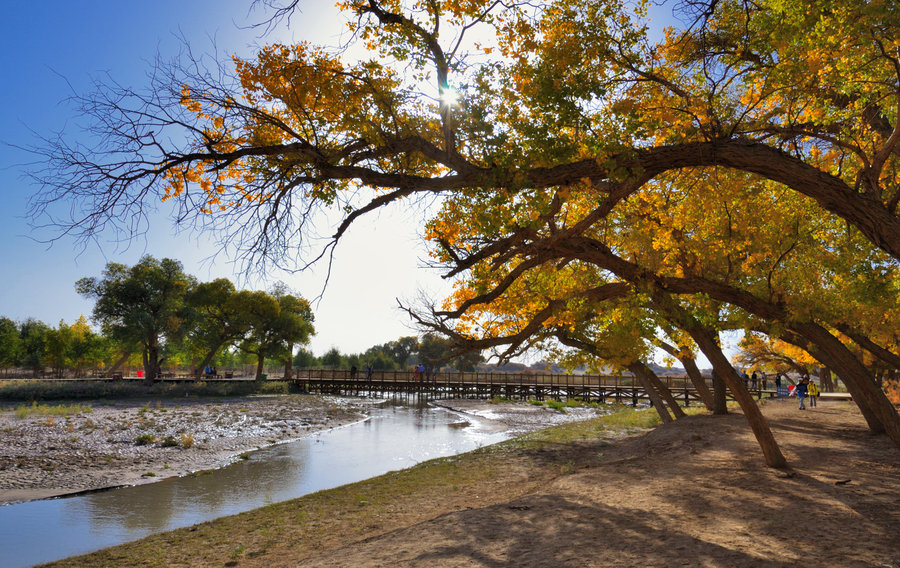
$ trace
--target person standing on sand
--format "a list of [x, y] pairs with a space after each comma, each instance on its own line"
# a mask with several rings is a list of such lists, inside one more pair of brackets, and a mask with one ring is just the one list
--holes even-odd
[[799, 410], [806, 410], [805, 401], [806, 396], [807, 398], [809, 381], [808, 377], [803, 377], [796, 387], [796, 394], [799, 400]]
[[814, 381], [810, 381], [808, 387], [807, 391], [809, 396], [809, 407], [813, 408], [817, 406], [817, 398], [819, 395], [819, 391]]

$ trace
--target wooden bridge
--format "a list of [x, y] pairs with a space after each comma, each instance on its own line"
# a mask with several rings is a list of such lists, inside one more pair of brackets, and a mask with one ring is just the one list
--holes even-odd
[[[502, 399], [519, 400], [532, 399], [579, 400], [587, 402], [630, 404], [650, 401], [644, 389], [632, 376], [601, 375], [533, 374], [433, 372], [420, 374], [410, 371], [366, 371], [298, 369], [293, 371], [292, 382], [305, 392], [327, 394], [382, 396], [386, 394], [423, 397], [427, 399], [456, 398]], [[675, 397], [685, 405], [700, 404], [700, 400], [691, 382], [685, 377], [664, 376], [659, 379], [668, 387]], [[759, 388], [753, 392], [759, 396], [774, 396], [775, 391]]]

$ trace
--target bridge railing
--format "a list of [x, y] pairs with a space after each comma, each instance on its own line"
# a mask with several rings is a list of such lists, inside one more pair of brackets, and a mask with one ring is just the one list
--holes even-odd
[[[538, 385], [595, 388], [616, 388], [635, 386], [635, 380], [632, 376], [614, 375], [580, 374], [470, 372], [456, 372], [436, 371], [419, 373], [411, 370], [374, 370], [369, 373], [363, 369], [354, 371], [347, 369], [293, 369], [293, 380], [327, 380], [331, 381], [388, 383], [397, 382], [432, 382], [452, 384], [469, 384]], [[680, 390], [693, 387], [685, 377], [673, 376], [664, 376], [659, 379], [671, 389]]]

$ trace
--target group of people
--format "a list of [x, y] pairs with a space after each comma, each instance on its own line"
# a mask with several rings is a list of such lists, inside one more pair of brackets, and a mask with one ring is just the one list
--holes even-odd
[[425, 367], [422, 363], [417, 365], [413, 366], [414, 380], [418, 382], [422, 380], [430, 380], [434, 378], [434, 369], [431, 367]]
[[[796, 395], [799, 400], [799, 410], [806, 410], [807, 398], [810, 409], [817, 406], [817, 398], [820, 394], [817, 385], [808, 376], [804, 376], [796, 385], [791, 395]], [[766, 378], [764, 373], [760, 379], [755, 369], [749, 377], [746, 371], [741, 374], [745, 385], [751, 390], [762, 389], [766, 389]], [[777, 374], [773, 381], [777, 390], [781, 385], [781, 376]]]
[[799, 410], [806, 410], [805, 402], [808, 397], [809, 400], [809, 407], [812, 408], [817, 406], [817, 398], [819, 395], [819, 391], [817, 385], [807, 377], [803, 377], [798, 383], [795, 388], [795, 393], [799, 400]]
[[760, 378], [755, 369], [749, 377], [745, 370], [742, 375], [742, 378], [746, 387], [751, 390], [764, 389], [766, 388], [766, 377], [764, 373]]

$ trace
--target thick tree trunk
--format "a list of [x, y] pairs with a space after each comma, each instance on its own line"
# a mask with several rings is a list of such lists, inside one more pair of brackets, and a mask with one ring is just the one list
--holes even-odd
[[816, 344], [831, 359], [827, 364], [840, 375], [864, 416], [873, 432], [878, 432], [880, 427], [899, 448], [900, 446], [900, 415], [869, 372], [849, 349], [828, 331], [817, 324], [809, 322], [792, 326], [796, 331]]
[[787, 461], [781, 452], [759, 407], [745, 386], [741, 378], [731, 365], [711, 335], [707, 331], [697, 327], [690, 326], [685, 330], [689, 332], [704, 354], [711, 362], [715, 371], [729, 387], [745, 415], [756, 438], [762, 449], [766, 463], [769, 467], [782, 468], [787, 467]]
[[153, 385], [153, 379], [150, 371], [152, 364], [152, 356], [150, 347], [146, 347], [142, 353], [142, 363], [144, 375], [144, 380], [145, 384], [149, 385]]
[[633, 373], [635, 377], [647, 393], [651, 402], [656, 409], [663, 423], [668, 423], [673, 421], [672, 417], [669, 413], [663, 400], [644, 371], [643, 365], [639, 363], [631, 363], [627, 368]]
[[256, 372], [255, 379], [257, 381], [262, 381], [263, 372], [264, 368], [264, 353], [259, 351], [258, 355], [258, 359]]
[[727, 385], [718, 373], [713, 369], [714, 404], [713, 413], [715, 415], [728, 415], [727, 402]]
[[284, 380], [292, 380], [292, 369], [293, 355], [292, 357], [293, 349], [293, 344], [290, 344], [288, 348], [288, 355], [285, 362]]
[[820, 372], [822, 384], [822, 390], [825, 392], [834, 392], [835, 388], [830, 368], [826, 367], [823, 367]]

